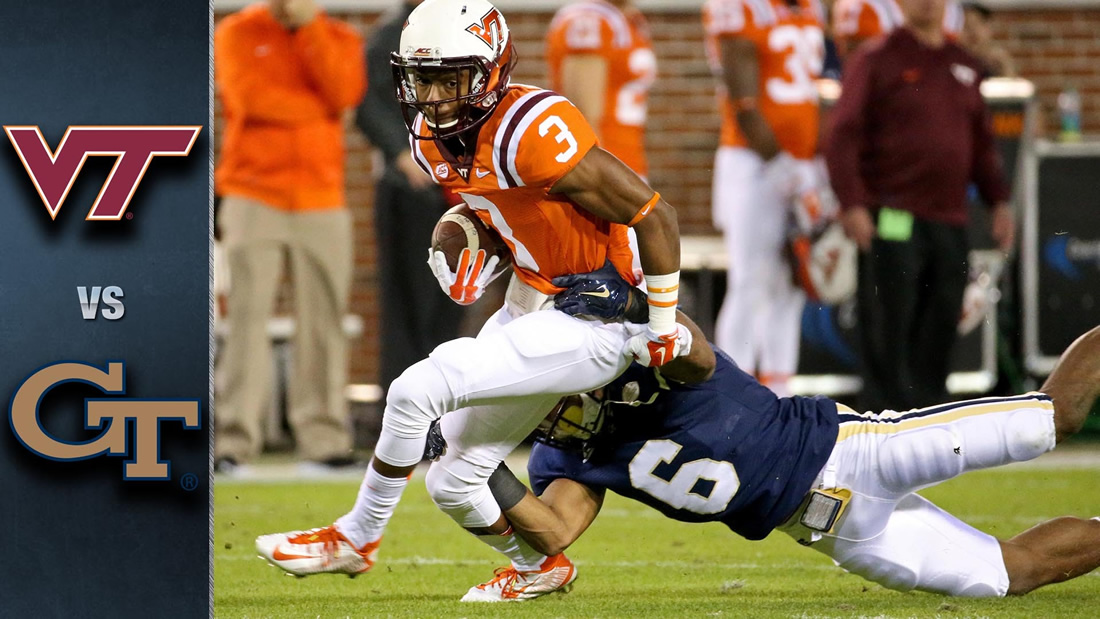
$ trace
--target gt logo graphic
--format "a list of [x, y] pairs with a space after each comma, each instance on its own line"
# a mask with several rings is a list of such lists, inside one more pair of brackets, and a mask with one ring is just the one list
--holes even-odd
[[38, 126], [4, 126], [5, 130], [51, 217], [55, 219], [88, 156], [116, 156], [116, 161], [87, 215], [86, 220], [121, 220], [154, 155], [187, 156], [202, 126], [69, 126], [55, 151], [51, 152]]
[[478, 37], [496, 53], [500, 48], [502, 32], [501, 23], [502, 20], [499, 11], [495, 8], [491, 8], [481, 19], [480, 23], [474, 23], [467, 27], [466, 31]]
[[[122, 398], [85, 399], [85, 428], [104, 428], [97, 438], [84, 442], [69, 442], [56, 439], [45, 431], [39, 419], [39, 404], [47, 392], [55, 386], [69, 382], [82, 382], [92, 385], [109, 394], [125, 394], [124, 363], [111, 361], [106, 372], [92, 365], [79, 362], [61, 362], [46, 366], [32, 374], [17, 389], [9, 407], [9, 421], [16, 436], [27, 449], [44, 458], [65, 461], [82, 460], [102, 455], [131, 456], [125, 463], [123, 477], [127, 480], [166, 480], [170, 478], [170, 462], [159, 460], [161, 420], [180, 420], [187, 429], [200, 429], [199, 400], [153, 400]], [[134, 434], [132, 452], [129, 445], [131, 426]]]

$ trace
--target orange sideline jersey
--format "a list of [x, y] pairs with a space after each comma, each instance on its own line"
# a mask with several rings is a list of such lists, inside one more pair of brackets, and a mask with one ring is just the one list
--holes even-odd
[[833, 8], [833, 30], [838, 42], [848, 43], [860, 41], [887, 33], [901, 24], [904, 20], [903, 14], [894, 0], [838, 0]]
[[[626, 227], [596, 217], [561, 194], [550, 194], [550, 187], [576, 166], [597, 142], [596, 135], [576, 107], [557, 93], [527, 86], [511, 86], [489, 118], [480, 126], [473, 161], [466, 173], [456, 169], [454, 161], [443, 154], [435, 141], [410, 139], [413, 158], [435, 182], [458, 194], [478, 215], [483, 222], [498, 232], [510, 248], [517, 277], [546, 295], [563, 290], [552, 285], [551, 278], [561, 275], [590, 272], [601, 268], [609, 257], [623, 276], [634, 284]], [[417, 117], [413, 128], [419, 136], [431, 135], [422, 116]]]
[[648, 92], [656, 77], [657, 65], [646, 21], [641, 12], [633, 8], [626, 12], [602, 0], [584, 0], [565, 7], [558, 11], [551, 23], [547, 37], [547, 58], [552, 90], [562, 91], [562, 64], [568, 55], [600, 55], [607, 61], [607, 78], [602, 117], [598, 126], [601, 146], [616, 156], [640, 175], [646, 176], [648, 171], [645, 154], [644, 129], [647, 113]]
[[[895, 0], [838, 0], [833, 8], [833, 31], [843, 54], [849, 52], [861, 41], [890, 32], [904, 22], [904, 16]], [[943, 28], [949, 36], [958, 36], [962, 29], [964, 17], [962, 8], [957, 0], [948, 0], [945, 10]]]
[[824, 56], [823, 10], [818, 0], [798, 0], [797, 6], [791, 7], [783, 0], [707, 0], [703, 12], [708, 57], [713, 71], [719, 78], [719, 101], [721, 120], [721, 144], [725, 146], [748, 146], [737, 125], [734, 109], [722, 85], [719, 40], [724, 37], [748, 38], [755, 45], [759, 66], [758, 107], [776, 136], [780, 148], [797, 158], [808, 159], [815, 154], [818, 136], [818, 93], [815, 81], [821, 74]]

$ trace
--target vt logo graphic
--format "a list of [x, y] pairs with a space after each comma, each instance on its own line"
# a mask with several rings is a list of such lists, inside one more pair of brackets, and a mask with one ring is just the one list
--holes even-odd
[[103, 455], [131, 457], [125, 461], [123, 478], [127, 480], [166, 480], [170, 478], [170, 462], [159, 459], [160, 441], [160, 421], [165, 420], [179, 420], [186, 429], [199, 429], [199, 400], [151, 400], [127, 398], [85, 399], [85, 429], [104, 428], [99, 436], [91, 441], [72, 443], [56, 439], [45, 431], [39, 420], [39, 405], [46, 393], [56, 385], [71, 382], [82, 382], [97, 387], [106, 394], [125, 394], [124, 362], [109, 362], [106, 372], [92, 365], [79, 362], [60, 362], [42, 368], [26, 379], [16, 391], [10, 404], [9, 415], [11, 426], [17, 438], [27, 449], [44, 458], [63, 461], [83, 460]]
[[117, 159], [85, 220], [121, 220], [152, 158], [157, 155], [187, 156], [197, 137], [201, 126], [69, 126], [55, 151], [51, 152], [38, 126], [4, 126], [6, 132], [37, 190], [51, 217], [55, 219], [88, 156], [113, 156]]

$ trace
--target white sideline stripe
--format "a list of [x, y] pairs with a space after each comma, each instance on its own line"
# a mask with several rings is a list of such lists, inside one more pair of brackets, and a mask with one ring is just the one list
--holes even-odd
[[[745, 563], [708, 563], [692, 561], [596, 561], [574, 560], [576, 566], [598, 568], [641, 568], [656, 567], [664, 569], [697, 569], [701, 570], [726, 569], [758, 570], [797, 569], [822, 570], [835, 571], [841, 569], [832, 565], [816, 565], [787, 562], [771, 564]], [[413, 556], [390, 559], [382, 558], [378, 564], [405, 565], [429, 565], [471, 567], [499, 564], [499, 560], [456, 559]], [[235, 554], [227, 556], [216, 556], [215, 560], [228, 561], [266, 561], [252, 554]]]
[[[717, 569], [742, 570], [789, 570], [794, 569], [837, 572], [845, 571], [838, 566], [789, 563], [763, 565], [752, 563], [734, 563], [718, 564], [683, 561], [661, 561], [657, 562], [637, 561], [616, 561], [612, 562], [596, 561], [574, 560], [574, 564], [581, 567], [602, 568], [640, 568], [655, 567], [666, 569], [712, 570]], [[500, 561], [462, 560], [413, 556], [404, 558], [384, 559], [379, 564], [402, 565], [431, 565], [465, 567], [494, 566]], [[262, 557], [239, 554], [224, 556], [215, 551], [215, 561], [265, 561]], [[1100, 577], [1100, 570], [1085, 574], [1085, 577]]]

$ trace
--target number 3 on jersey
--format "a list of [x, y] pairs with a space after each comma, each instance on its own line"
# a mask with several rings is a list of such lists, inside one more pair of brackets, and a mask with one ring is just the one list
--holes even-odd
[[554, 159], [560, 163], [567, 163], [577, 152], [578, 148], [578, 144], [572, 133], [559, 116], [555, 115], [551, 115], [542, 122], [538, 127], [539, 135], [543, 137], [547, 136], [551, 129], [557, 129], [555, 139], [559, 144], [563, 143], [567, 144], [566, 150], [558, 154]]
[[[731, 462], [702, 459], [692, 460], [681, 465], [668, 481], [655, 474], [658, 466], [671, 464], [683, 446], [671, 440], [648, 440], [629, 463], [629, 473], [632, 486], [650, 495], [671, 507], [699, 514], [715, 514], [725, 510], [741, 485], [738, 476]], [[709, 481], [713, 486], [707, 494], [699, 487], [701, 481]]]
[[784, 67], [790, 79], [786, 80], [779, 77], [769, 78], [766, 83], [767, 92], [770, 98], [778, 103], [791, 104], [816, 101], [818, 96], [815, 81], [823, 69], [824, 55], [824, 37], [821, 29], [817, 26], [783, 25], [772, 29], [768, 34], [768, 46], [773, 52], [785, 53]]

